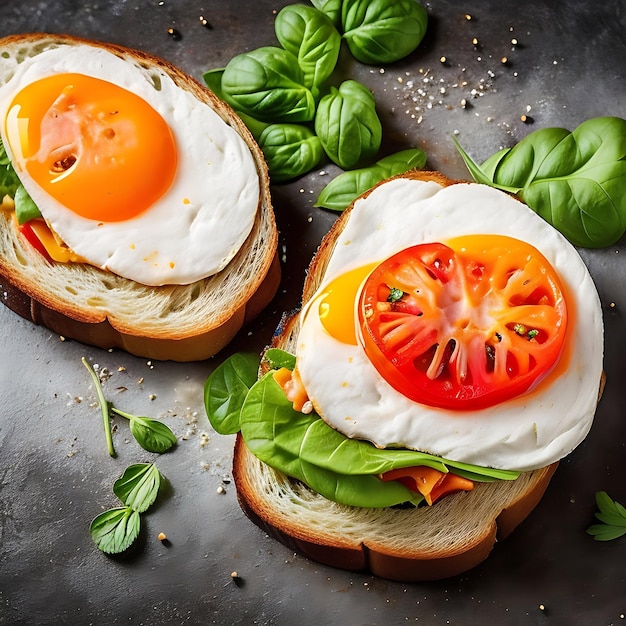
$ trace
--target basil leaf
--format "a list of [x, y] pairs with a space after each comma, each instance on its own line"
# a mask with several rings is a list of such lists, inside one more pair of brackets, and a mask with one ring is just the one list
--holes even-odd
[[141, 463], [128, 466], [122, 476], [114, 482], [113, 490], [115, 494], [126, 506], [139, 513], [146, 511], [155, 501], [159, 490], [161, 479], [161, 474], [154, 463]]
[[295, 356], [283, 350], [276, 348], [268, 348], [262, 357], [269, 363], [271, 369], [279, 369], [282, 367], [292, 370], [295, 368], [296, 360]]
[[99, 549], [106, 553], [112, 554], [124, 552], [132, 544], [139, 534], [140, 530], [140, 517], [138, 512], [129, 507], [117, 507], [104, 512], [93, 519], [90, 526], [90, 533], [93, 540]]
[[417, 148], [401, 151], [383, 158], [371, 166], [341, 173], [323, 188], [314, 206], [342, 212], [346, 208], [358, 197], [383, 180], [396, 175], [404, 173], [412, 169], [421, 169], [426, 164], [426, 154], [421, 150]]
[[481, 169], [465, 154], [464, 158], [475, 180], [517, 194], [524, 202], [577, 246], [594, 248], [609, 246], [619, 240], [626, 230], [626, 120], [615, 117], [600, 117], [585, 121], [572, 132], [558, 128], [541, 129], [531, 133], [512, 148], [501, 152], [487, 160]]
[[314, 7], [323, 12], [331, 21], [335, 27], [339, 28], [341, 24], [341, 10], [342, 0], [311, 0]]
[[304, 73], [299, 66], [297, 58], [289, 51], [277, 47], [267, 46], [238, 55], [229, 61], [221, 78], [221, 86], [228, 102], [237, 110], [247, 114], [261, 121], [270, 122], [300, 122], [313, 120], [315, 113], [315, 100], [312, 93], [305, 85]]
[[268, 124], [255, 119], [251, 116], [237, 110], [235, 103], [230, 100], [222, 88], [221, 82], [224, 71], [223, 67], [207, 71], [203, 74], [203, 78], [207, 86], [216, 96], [229, 104], [234, 109], [236, 113], [242, 120], [257, 141], [259, 137]]
[[282, 182], [302, 175], [308, 172], [318, 164], [324, 153], [321, 142], [312, 130], [305, 126], [294, 124], [270, 124], [263, 131], [258, 140], [259, 145], [265, 156], [269, 170], [271, 181], [276, 182]]
[[337, 88], [331, 87], [330, 92], [321, 99], [315, 118], [315, 130], [328, 157], [343, 169], [350, 169], [365, 161], [374, 157], [379, 150], [382, 138], [382, 126], [376, 111], [374, 97], [368, 88], [353, 80], [346, 80]]
[[342, 0], [342, 25], [346, 42], [351, 53], [358, 60], [367, 64], [390, 63], [403, 58], [415, 50], [422, 40], [427, 30], [428, 16], [425, 8], [414, 0]]
[[259, 357], [249, 353], [235, 353], [216, 368], [206, 380], [204, 390], [204, 399], [205, 409], [209, 420], [215, 431], [222, 435], [233, 434], [240, 430], [239, 415], [246, 395], [249, 389], [257, 381], [259, 365]]
[[308, 88], [313, 90], [319, 87], [334, 71], [338, 59], [341, 42], [341, 36], [327, 15], [315, 8], [307, 5], [293, 4], [284, 7], [278, 14], [275, 21], [275, 32], [280, 44], [297, 58], [298, 63], [304, 74], [304, 83]]

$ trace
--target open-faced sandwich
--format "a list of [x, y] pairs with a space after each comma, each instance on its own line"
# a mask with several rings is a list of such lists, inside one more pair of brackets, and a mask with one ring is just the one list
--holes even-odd
[[237, 433], [233, 470], [240, 505], [253, 521], [285, 544], [321, 563], [403, 581], [433, 580], [460, 574], [484, 560], [497, 540], [506, 537], [538, 504], [560, 459], [582, 442], [590, 429], [603, 382], [603, 324], [599, 298], [589, 272], [572, 244], [519, 200], [490, 187], [450, 180], [436, 173], [414, 172], [380, 183], [343, 213], [321, 244], [308, 270], [300, 312], [284, 319], [272, 346], [266, 350], [257, 381], [254, 361], [233, 360], [206, 380], [206, 403], [209, 419], [219, 433]]
[[277, 255], [277, 236], [264, 158], [249, 132], [233, 110], [195, 80], [163, 60], [135, 50], [60, 35], [26, 34], [0, 39], [0, 135], [3, 151], [0, 227], [0, 279], [3, 302], [17, 313], [66, 337], [104, 348], [120, 347], [132, 353], [156, 359], [199, 360], [215, 354], [270, 301], [278, 287], [280, 271]]

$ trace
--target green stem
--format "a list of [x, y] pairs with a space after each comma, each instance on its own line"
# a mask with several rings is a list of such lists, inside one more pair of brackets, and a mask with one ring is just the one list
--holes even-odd
[[82, 357], [82, 362], [89, 372], [93, 380], [101, 409], [107, 444], [108, 452], [111, 457], [115, 457], [116, 453], [114, 448], [111, 429], [109, 421], [109, 411], [108, 404], [104, 396], [99, 379], [92, 367], [90, 366], [85, 357]]
[[124, 412], [112, 406], [111, 409], [113, 412], [131, 421], [136, 418], [136, 416]]

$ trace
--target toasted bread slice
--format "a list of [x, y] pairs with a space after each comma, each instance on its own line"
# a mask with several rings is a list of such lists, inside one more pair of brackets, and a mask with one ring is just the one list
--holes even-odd
[[[233, 473], [240, 505], [249, 518], [270, 535], [292, 549], [320, 563], [352, 571], [365, 571], [388, 579], [405, 582], [435, 580], [454, 576], [471, 569], [486, 559], [496, 542], [505, 538], [527, 517], [540, 501], [558, 464], [522, 473], [517, 480], [476, 483], [473, 490], [449, 495], [430, 507], [371, 509], [343, 506], [326, 499], [302, 484], [260, 462], [247, 448], [239, 434], [234, 451]], [[350, 214], [351, 206], [339, 218], [323, 240], [309, 268], [303, 291], [303, 305], [311, 298], [319, 286], [336, 242]], [[284, 318], [271, 346], [295, 352], [300, 322], [299, 313]], [[435, 172], [411, 172], [402, 176], [425, 181], [434, 181], [443, 186], [457, 183]]]
[[[558, 464], [522, 474], [517, 480], [476, 483], [472, 491], [449, 495], [431, 507], [371, 509], [343, 506], [326, 499], [304, 485], [259, 461], [247, 448], [239, 434], [234, 449], [233, 474], [240, 505], [248, 517], [270, 535], [285, 545], [313, 560], [330, 566], [353, 571], [367, 571], [384, 578], [406, 582], [436, 580], [457, 575], [474, 567], [487, 558], [495, 543], [509, 535], [540, 501]], [[284, 322], [273, 346], [293, 351], [298, 330], [298, 315]]]
[[162, 360], [191, 361], [208, 358], [224, 347], [242, 327], [257, 315], [273, 297], [280, 281], [280, 267], [277, 255], [277, 230], [270, 196], [268, 171], [262, 153], [247, 128], [232, 109], [194, 79], [162, 59], [116, 45], [99, 43], [68, 36], [36, 33], [6, 37], [0, 43], [5, 61], [0, 72], [0, 81], [6, 81], [10, 74], [11, 64], [59, 45], [88, 45], [101, 47], [140, 66], [148, 76], [167, 75], [180, 87], [211, 108], [244, 139], [253, 156], [260, 181], [260, 195], [254, 225], [243, 246], [223, 270], [216, 274], [188, 285], [146, 286], [85, 264], [49, 263], [19, 235], [9, 212], [0, 211], [0, 283], [4, 303], [16, 313], [65, 337], [106, 349], [121, 348], [135, 355]]

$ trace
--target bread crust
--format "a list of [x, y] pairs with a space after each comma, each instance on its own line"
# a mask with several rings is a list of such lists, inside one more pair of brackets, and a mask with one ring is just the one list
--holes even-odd
[[[262, 153], [246, 126], [230, 107], [197, 81], [166, 61], [141, 51], [66, 35], [30, 33], [0, 38], [0, 48], [19, 59], [61, 45], [87, 45], [105, 49], [150, 71], [164, 72], [178, 85], [209, 106], [241, 136], [251, 151], [260, 180], [259, 204], [251, 233], [231, 262], [218, 274], [189, 285], [169, 285], [161, 287], [147, 287], [91, 266], [72, 263], [50, 265], [25, 242], [15, 228], [9, 215], [0, 211], [0, 283], [4, 303], [21, 316], [62, 336], [105, 349], [120, 348], [138, 356], [160, 360], [193, 361], [209, 358], [220, 350], [271, 301], [279, 286], [281, 270], [277, 254], [278, 234], [270, 195], [268, 170]], [[139, 310], [132, 311], [134, 297]]]
[[[395, 581], [410, 582], [438, 580], [458, 575], [476, 566], [487, 558], [497, 541], [504, 539], [528, 516], [540, 501], [558, 464], [523, 473], [517, 480], [477, 483], [472, 491], [449, 495], [432, 507], [373, 509], [359, 509], [330, 502], [304, 485], [263, 464], [247, 448], [239, 434], [234, 450], [233, 475], [241, 508], [252, 521], [281, 543], [313, 560], [330, 566], [353, 571], [363, 571]], [[338, 219], [322, 241], [310, 265], [303, 291], [303, 305], [312, 297], [320, 284], [337, 239], [352, 210], [353, 203]], [[284, 316], [271, 346], [293, 351], [299, 330], [299, 313]], [[444, 186], [466, 181], [454, 181], [437, 172], [414, 171], [400, 176], [425, 181], [433, 181]]]

